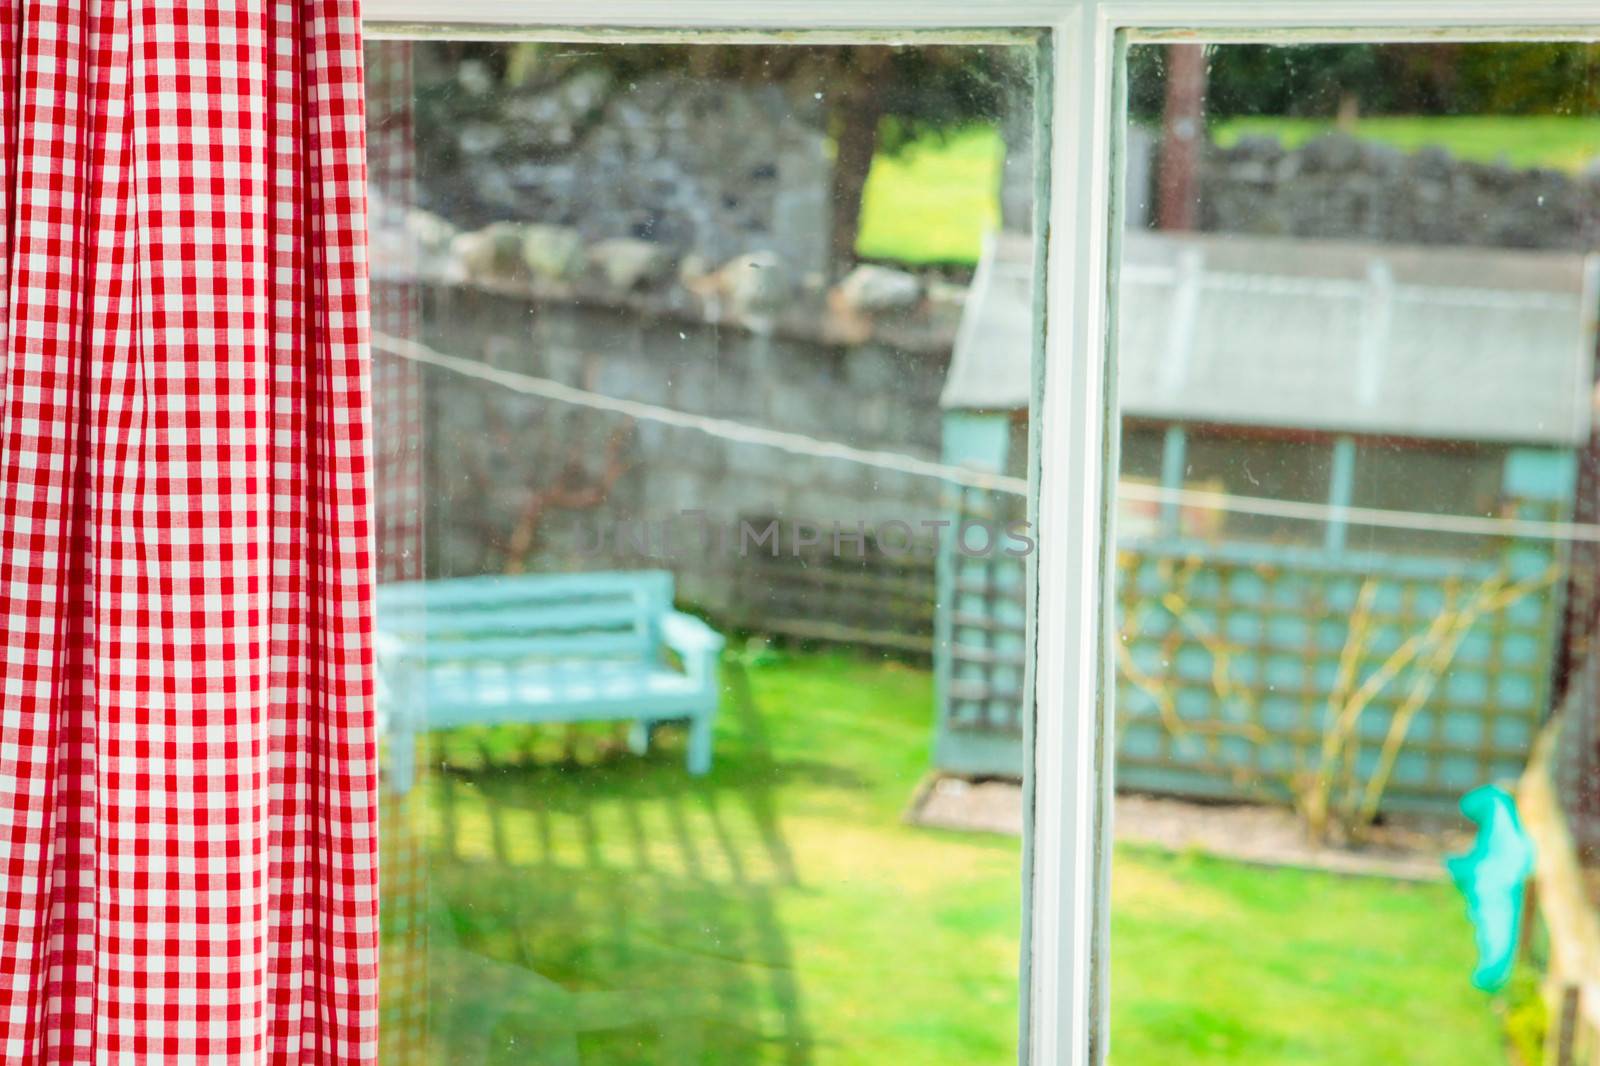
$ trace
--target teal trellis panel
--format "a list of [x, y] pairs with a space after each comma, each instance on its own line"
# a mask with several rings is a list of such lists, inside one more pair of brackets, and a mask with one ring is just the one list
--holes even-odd
[[[1116, 631], [1119, 787], [1221, 798], [1289, 801], [1294, 781], [1322, 765], [1323, 737], [1340, 715], [1358, 705], [1331, 771], [1349, 795], [1361, 795], [1374, 774], [1386, 775], [1382, 809], [1449, 810], [1466, 790], [1518, 774], [1549, 697], [1552, 641], [1559, 621], [1558, 558], [1548, 543], [1518, 543], [1479, 557], [1409, 557], [1263, 544], [1162, 540], [1126, 545], [1118, 552]], [[1020, 706], [1024, 567], [1019, 559], [945, 559], [944, 638], [936, 650], [942, 678], [935, 765], [964, 773], [1017, 774], [1022, 761]], [[1537, 518], [1538, 505], [1525, 503], [1519, 513]]]

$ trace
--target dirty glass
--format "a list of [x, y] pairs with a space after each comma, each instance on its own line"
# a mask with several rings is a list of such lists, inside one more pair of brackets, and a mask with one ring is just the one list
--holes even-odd
[[367, 45], [380, 582], [377, 604], [384, 813], [382, 1056], [385, 1063], [788, 1064], [1014, 1062], [1019, 1017], [1024, 588], [1039, 534], [1026, 520], [1033, 307], [1035, 47], [1022, 36], [1014, 44], [885, 46], [648, 45], [386, 40]]
[[[1118, 225], [1113, 347], [1124, 428], [1115, 569], [1116, 849], [1112, 878], [1111, 1020], [1116, 1063], [1554, 1062], [1593, 1052], [1595, 1004], [1570, 931], [1593, 918], [1582, 873], [1600, 833], [1595, 631], [1595, 488], [1591, 421], [1600, 240], [1600, 53], [1592, 44], [1443, 42], [1419, 44], [1131, 44], [1127, 53], [1126, 204]], [[1522, 885], [1534, 862], [1551, 889], [1529, 896]], [[1151, 424], [1167, 432], [1158, 480]]]

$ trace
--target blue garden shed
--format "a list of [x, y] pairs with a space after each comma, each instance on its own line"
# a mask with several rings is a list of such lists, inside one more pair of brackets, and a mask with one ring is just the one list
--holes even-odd
[[[1547, 524], [1571, 519], [1578, 449], [1589, 435], [1595, 342], [1597, 261], [1582, 255], [1135, 232], [1125, 237], [1115, 344], [1122, 424], [1116, 543], [1118, 786], [1199, 796], [1322, 803], [1371, 818], [1381, 809], [1445, 809], [1470, 787], [1517, 774], [1548, 704], [1566, 550]], [[936, 768], [971, 775], [1015, 775], [1021, 770], [1025, 563], [1012, 557], [966, 557], [947, 544], [940, 562]], [[1004, 235], [990, 240], [969, 297], [943, 397], [945, 460], [1015, 475], [1024, 474], [1033, 283], [1029, 242]], [[960, 516], [1016, 517], [1020, 497], [965, 489], [954, 507]]]

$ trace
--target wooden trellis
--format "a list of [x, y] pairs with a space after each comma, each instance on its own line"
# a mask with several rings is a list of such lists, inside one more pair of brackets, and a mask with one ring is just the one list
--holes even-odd
[[[1118, 782], [1121, 787], [1213, 797], [1296, 803], [1316, 821], [1366, 822], [1382, 809], [1448, 809], [1471, 786], [1518, 776], [1547, 706], [1562, 563], [1553, 546], [1508, 543], [1498, 555], [1470, 559], [1405, 557], [1257, 544], [1171, 541], [1142, 542], [1119, 551], [1117, 560]], [[940, 642], [941, 714], [937, 760], [943, 768], [970, 773], [1017, 773], [1022, 760], [1023, 563], [1002, 559], [950, 559]]]

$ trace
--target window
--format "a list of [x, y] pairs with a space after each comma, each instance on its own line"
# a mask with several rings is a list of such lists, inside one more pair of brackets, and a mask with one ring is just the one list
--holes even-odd
[[[1540, 727], [1560, 710], [1556, 684], [1574, 515], [1583, 495], [1573, 474], [1588, 440], [1599, 236], [1570, 226], [1587, 184], [1560, 161], [1564, 136], [1589, 142], [1600, 107], [1589, 74], [1600, 62], [1595, 46], [1344, 42], [1197, 44], [1132, 42], [1127, 49], [1128, 118], [1148, 134], [1127, 139], [1129, 200], [1149, 199], [1154, 210], [1122, 219], [1112, 334], [1122, 384], [1124, 493], [1157, 464], [1147, 421], [1158, 412], [1177, 426], [1161, 459], [1164, 536], [1119, 537], [1115, 587], [1117, 852], [1112, 876], [1112, 1022], [1119, 1060], [1159, 1061], [1181, 1033], [1193, 1061], [1459, 1061], [1500, 1056], [1504, 1038], [1480, 990], [1501, 991], [1514, 962], [1508, 952], [1481, 951], [1453, 888], [1398, 888], [1399, 855], [1425, 869], [1463, 846], [1439, 827], [1485, 803], [1508, 810], [1541, 773]], [[1522, 159], [1484, 159], [1475, 136], [1524, 137]], [[1451, 971], [1443, 977], [1399, 945], [1414, 937]], [[1325, 872], [1343, 869], [1375, 875], [1358, 888]], [[1398, 891], [1420, 907], [1405, 917], [1392, 909]], [[1298, 1005], [1270, 1018], [1263, 1002]], [[1542, 861], [1564, 861], [1546, 842]]]
[[[855, 1046], [887, 1061], [1012, 1062], [1020, 1023], [1029, 578], [1039, 540], [1029, 517], [1034, 279], [1005, 272], [1033, 262], [1035, 36], [1004, 32], [991, 41], [944, 43], [644, 43], [430, 38], [369, 44], [382, 582], [377, 594], [389, 840], [386, 1055], [423, 1061], [519, 1063], [532, 1047], [595, 1063], [824, 1062]], [[978, 313], [999, 315], [1010, 332], [951, 357]]]
[[1124, 422], [1121, 432], [1121, 465], [1119, 473], [1118, 536], [1123, 540], [1158, 535], [1161, 530], [1163, 507], [1158, 494], [1163, 482], [1164, 461], [1172, 429]]
[[1130, 424], [1124, 426], [1121, 435], [1121, 469], [1124, 477], [1140, 478], [1153, 483], [1158, 483], [1162, 475], [1166, 436], [1166, 428]]
[[[1321, 504], [1328, 500], [1332, 462], [1332, 444], [1325, 442], [1253, 436], [1247, 433], [1225, 433], [1213, 430], [1188, 433], [1182, 479], [1184, 487], [1232, 495]], [[1191, 506], [1182, 517], [1183, 533], [1209, 540], [1258, 540], [1279, 543], [1320, 543], [1324, 534], [1321, 523]]]
[[[1158, 187], [1182, 177], [1166, 172], [1154, 152], [1140, 156], [1139, 143], [1156, 143], [1167, 134], [1120, 128], [1124, 105], [1150, 118], [1149, 101], [1164, 99], [1165, 82], [1146, 75], [1166, 62], [1165, 46], [1173, 39], [1214, 42], [1212, 49], [1242, 47], [1228, 43], [1246, 37], [1271, 60], [1271, 48], [1360, 41], [1446, 42], [1457, 45], [1510, 35], [1519, 38], [1577, 39], [1594, 36], [1589, 6], [1572, 0], [1539, 0], [1508, 14], [1504, 6], [1478, 3], [1477, 0], [1412, 0], [1404, 5], [1338, 0], [1312, 8], [1289, 0], [1262, 0], [1260, 4], [1170, 5], [1159, 0], [1090, 0], [1085, 3], [998, 3], [979, 8], [895, 1], [872, 5], [773, 2], [734, 8], [689, 2], [671, 12], [603, 0], [599, 4], [542, 6], [537, 14], [492, 0], [465, 0], [446, 6], [432, 0], [370, 0], [366, 17], [378, 35], [508, 39], [567, 42], [563, 50], [580, 52], [626, 40], [684, 47], [684, 30], [705, 34], [695, 41], [729, 43], [770, 43], [775, 33], [804, 44], [883, 43], [886, 39], [969, 45], [975, 36], [989, 43], [1016, 43], [994, 26], [1033, 28], [1050, 77], [1039, 84], [1050, 86], [1040, 103], [1041, 128], [1047, 125], [1050, 167], [1040, 170], [1037, 189], [1049, 192], [1040, 217], [1048, 219], [1047, 270], [1021, 286], [1044, 294], [1028, 335], [1043, 337], [1035, 364], [1042, 376], [1028, 390], [1033, 401], [1027, 475], [1033, 488], [1022, 494], [1041, 532], [1031, 570], [1026, 570], [1020, 597], [1022, 625], [1031, 629], [1020, 644], [1041, 654], [1000, 645], [978, 648], [1001, 673], [1021, 658], [1021, 724], [1031, 755], [1023, 764], [1031, 774], [1024, 789], [1028, 812], [1026, 926], [1021, 937], [1023, 972], [1019, 997], [1023, 1057], [1030, 1062], [1105, 1062], [1111, 1033], [1106, 1023], [1111, 982], [1107, 880], [1113, 751], [1130, 737], [1150, 746], [1141, 756], [1186, 773], [1197, 766], [1212, 773], [1231, 759], [1272, 767], [1274, 759], [1293, 759], [1293, 750], [1250, 745], [1246, 729], [1192, 728], [1168, 749], [1163, 729], [1174, 718], [1197, 715], [1203, 722], [1218, 701], [1203, 697], [1175, 695], [1164, 704], [1159, 685], [1145, 687], [1131, 681], [1115, 647], [1126, 621], [1114, 602], [1132, 587], [1106, 541], [1114, 453], [1107, 422], [1116, 385], [1126, 397], [1134, 380], [1118, 346], [1118, 335], [1142, 326], [1162, 329], [1150, 351], [1169, 353], [1166, 319], [1132, 317], [1116, 310], [1119, 290], [1111, 284], [1120, 266], [1120, 286], [1136, 284], [1117, 246], [1130, 247], [1111, 218], [1124, 214], [1135, 219], [1142, 212], [1153, 223], [1161, 220]], [[645, 402], [628, 391], [654, 374], [661, 389], [682, 387], [683, 369], [696, 359], [715, 361], [728, 393], [694, 397], [692, 384], [679, 399], [702, 401], [685, 409], [698, 417], [746, 426], [754, 414], [789, 420], [785, 432], [856, 445], [867, 451], [899, 450], [863, 445], [893, 419], [894, 402], [848, 423], [848, 408], [793, 409], [773, 399], [782, 389], [759, 396], [741, 387], [756, 360], [720, 360], [717, 337], [705, 339], [685, 328], [700, 350], [708, 353], [667, 363], [639, 359], [637, 373], [607, 378], [606, 360], [589, 358], [593, 349], [569, 349], [558, 367], [528, 367], [526, 344], [475, 353], [483, 382], [504, 382], [545, 375], [563, 386], [525, 394], [556, 404], [573, 387], [619, 401], [608, 410], [636, 412], [631, 403]], [[1310, 389], [1285, 428], [1336, 436], [1363, 433], [1387, 439], [1395, 434], [1394, 427], [1366, 422], [1358, 426], [1324, 424], [1324, 408], [1359, 409], [1365, 383], [1380, 364], [1364, 345], [1389, 316], [1392, 323], [1410, 294], [1401, 270], [1368, 272], [1364, 267], [1330, 279], [1338, 284], [1285, 287], [1313, 311], [1316, 322], [1297, 336], [1327, 340], [1335, 351], [1368, 351], [1367, 360], [1357, 359], [1344, 379], [1345, 395]], [[1246, 121], [1229, 131], [1217, 131], [1216, 146], [1234, 154], [1238, 181], [1224, 195], [1201, 196], [1199, 225], [1206, 224], [1207, 211], [1228, 212], [1231, 218], [1252, 217], [1280, 235], [1316, 236], [1330, 228], [1367, 225], [1384, 234], [1393, 221], [1384, 204], [1340, 183], [1330, 166], [1322, 183], [1296, 182], [1287, 199], [1263, 200], [1249, 184], [1271, 181], [1286, 168], [1280, 155], [1271, 158]], [[546, 439], [524, 433], [508, 413], [486, 404], [479, 426], [462, 417], [457, 431], [499, 435], [498, 454], [485, 464], [492, 472], [527, 454], [548, 452], [551, 439], [571, 444], [577, 455], [561, 455], [560, 469], [573, 468], [568, 482], [552, 474], [545, 484], [563, 485], [576, 498], [598, 478], [603, 484], [611, 469], [608, 453], [621, 455], [628, 442], [612, 444], [612, 435], [594, 422], [560, 426], [548, 422]], [[1535, 450], [1551, 446], [1521, 425], [1513, 437], [1499, 442], [1514, 452], [1507, 456], [1501, 514], [1535, 522], [1560, 521], [1562, 492], [1570, 490], [1572, 468], [1559, 457], [1521, 458], [1525, 446]], [[1355, 502], [1358, 463], [1341, 460], [1336, 446], [1330, 469], [1327, 511], [1317, 513], [1316, 502], [1232, 494], [1228, 517], [1236, 514], [1318, 521], [1348, 517], [1351, 547], [1359, 544], [1362, 529], [1411, 529], [1406, 525], [1373, 525], [1374, 515], [1365, 512], [1417, 509], [1427, 514], [1427, 500], [1404, 501], [1408, 507], [1366, 507]], [[1164, 1030], [1172, 1040], [1193, 1037], [1192, 1018], [1171, 1009], [1173, 987], [1156, 982], [1142, 989], [1145, 1008], [1116, 1016], [1119, 1062], [1170, 1059], [1170, 1045], [1160, 1043]], [[1016, 449], [981, 423], [943, 414], [943, 427], [960, 430], [962, 464], [974, 471], [959, 481], [961, 487], [993, 491], [982, 471], [998, 472], [1001, 477], [1017, 477]], [[1264, 689], [1273, 695], [1255, 702], [1260, 713], [1291, 727], [1298, 716], [1309, 716], [1314, 729], [1315, 698], [1293, 698], [1310, 685], [1303, 666], [1264, 657], [1260, 660]], [[1199, 1058], [1268, 1060], [1277, 1048], [1298, 1046], [1289, 1035], [1275, 1044], [1250, 1043], [1224, 1024], [1206, 1031], [1203, 1044], [1190, 1040], [1184, 1055]], [[1148, 929], [1129, 917], [1119, 919], [1118, 1003], [1136, 1003], [1128, 984], [1131, 972], [1120, 961], [1139, 951], [1151, 958], [1167, 958], [1161, 943], [1146, 936]], [[1150, 901], [1217, 899], [1156, 865], [1139, 881], [1119, 878], [1119, 892], [1147, 891]], [[1455, 745], [1453, 767], [1471, 766], [1469, 777], [1482, 765], [1464, 755], [1488, 750], [1480, 717], [1438, 724], [1440, 742]], [[483, 853], [531, 825], [538, 836], [549, 823], [532, 811], [524, 822], [481, 821], [454, 839]], [[649, 1051], [660, 1057], [663, 1040], [680, 1040], [682, 1061], [704, 1061], [702, 1033], [649, 1022]], [[455, 231], [432, 227], [429, 215], [414, 215], [417, 253], [423, 258], [449, 251], [446, 264], [454, 262]], [[757, 190], [772, 179], [765, 168], [751, 168], [746, 187], [728, 189], [711, 214], [746, 212], [752, 210], [745, 194], [764, 204], [764, 194]], [[1169, 973], [1205, 972], [1212, 990], [1245, 988], [1259, 971], [1213, 966], [1215, 955], [1193, 968], [1167, 966]], [[793, 359], [781, 329], [758, 335], [768, 340], [759, 365], [780, 377], [810, 367]], [[631, 210], [623, 239], [648, 241], [672, 228], [668, 212]], [[1451, 224], [1448, 199], [1427, 198], [1414, 205], [1413, 231], [1424, 236]], [[1452, 314], [1463, 336], [1444, 349], [1458, 354], [1491, 332], [1482, 328], [1482, 315], [1496, 308], [1463, 309], [1458, 303]], [[469, 241], [475, 264], [509, 263], [518, 272], [519, 241]], [[1272, 929], [1243, 923], [1223, 929], [1231, 950], [1272, 943]], [[459, 915], [433, 927], [483, 943], [489, 923], [486, 915]], [[1244, 253], [1220, 281], [1224, 290], [1249, 287], [1257, 263], [1238, 241], [1224, 241]], [[1197, 311], [1204, 304], [1214, 310], [1203, 318], [1211, 326], [1250, 322], [1222, 307], [1202, 284], [1191, 287]], [[452, 134], [486, 152], [500, 151], [494, 129], [463, 121]], [[622, 927], [642, 910], [622, 887], [612, 895], [606, 914]], [[1502, 226], [1499, 240], [1521, 241], [1525, 223], [1539, 216], [1538, 210], [1520, 216], [1489, 212]], [[425, 349], [411, 348], [411, 355], [450, 354], [416, 325], [396, 329], [398, 340], [423, 340]], [[470, 495], [460, 496], [447, 520], [457, 528], [493, 515], [477, 514]], [[1354, 600], [1331, 598], [1311, 620], [1348, 614], [1361, 597], [1361, 582], [1354, 584]], [[944, 433], [922, 440], [912, 457], [946, 462]], [[1315, 123], [1341, 120], [1341, 93], [1313, 86], [1332, 113], [1307, 116]], [[1228, 348], [1206, 343], [1189, 350], [1198, 360], [1189, 369], [1205, 369], [1205, 359], [1228, 363]], [[927, 167], [941, 177], [982, 158], [972, 142], [957, 142], [958, 167]], [[609, 1051], [618, 1057], [628, 1054], [627, 1037], [583, 1047], [583, 1062]], [[480, 475], [448, 461], [432, 460], [432, 476], [447, 481]], [[1174, 112], [1173, 143], [1194, 139], [1203, 127]], [[920, 291], [929, 302], [950, 294], [944, 279], [924, 275]], [[463, 302], [454, 309], [464, 318], [480, 315], [492, 322], [492, 301]], [[1126, 206], [1112, 195], [1114, 170], [1126, 166], [1130, 183]], [[1482, 671], [1461, 670], [1449, 683], [1459, 688], [1491, 683]], [[672, 839], [677, 826], [641, 838], [640, 854], [648, 857], [662, 839]], [[906, 406], [924, 411], [931, 394], [925, 385], [908, 388]], [[1482, 537], [1483, 529], [1467, 521], [1478, 515], [1453, 515], [1452, 530]], [[386, 927], [391, 934], [403, 932], [405, 919], [386, 899]], [[1290, 102], [1311, 93], [1305, 82], [1290, 78], [1282, 86]], [[415, 447], [397, 447], [386, 461], [401, 464], [422, 459]], [[1315, 1011], [1313, 1001], [1297, 994], [1285, 1013], [1297, 1017]], [[522, 68], [489, 66], [487, 83], [521, 76]], [[1209, 662], [1185, 653], [1182, 670], [1209, 676]], [[415, 512], [395, 507], [379, 515], [380, 524], [405, 524], [405, 516]], [[1184, 566], [1182, 559], [1152, 560], [1151, 577]], [[642, 278], [682, 276], [646, 259]], [[1408, 1028], [1386, 1057], [1408, 1056], [1418, 1045], [1407, 1041]], [[763, 992], [730, 996], [731, 1013], [761, 999]], [[1132, 652], [1147, 676], [1161, 649]], [[574, 176], [569, 188], [580, 198], [604, 193]], [[531, 949], [513, 937], [500, 940], [504, 958]], [[1316, 625], [1290, 625], [1294, 639], [1320, 639]], [[1123, 721], [1113, 745], [1113, 713], [1147, 715], [1145, 722]], [[528, 175], [506, 167], [502, 192], [515, 189]], [[489, 1049], [490, 1036], [481, 1035], [482, 1057], [517, 1054], [509, 1046]], [[1015, 603], [1020, 598], [991, 584], [981, 597]], [[1178, 411], [1151, 409], [1138, 412], [1141, 418], [1163, 421], [1179, 417]], [[1401, 408], [1422, 406], [1422, 396], [1380, 388], [1380, 394], [1406, 397]], [[1433, 1026], [1429, 1035], [1449, 1034], [1459, 1029], [1459, 1015]], [[1575, 412], [1556, 412], [1547, 425], [1579, 426]], [[890, 371], [903, 381], [917, 379], [913, 359]], [[919, 173], [915, 152], [900, 159], [901, 176]], [[1151, 264], [1159, 285], [1171, 285], [1180, 280], [1176, 270], [1161, 277], [1161, 263]], [[1253, 565], [1246, 559], [1237, 570], [1239, 588], [1249, 586]], [[529, 1001], [553, 990], [536, 980], [524, 988]], [[425, 373], [447, 373], [461, 365], [437, 358]], [[1261, 640], [1247, 618], [1233, 640]], [[966, 922], [966, 913], [958, 908], [942, 914], [952, 928]], [[401, 891], [392, 860], [384, 891], [392, 895]], [[1477, 279], [1466, 267], [1455, 281], [1461, 288], [1474, 289]], [[597, 822], [624, 816], [615, 808], [593, 808]], [[447, 787], [466, 783], [453, 773], [436, 773], [436, 781]], [[1255, 362], [1252, 365], [1292, 371], [1297, 361]], [[429, 830], [447, 836], [453, 830], [442, 813]], [[415, 441], [405, 427], [390, 430], [390, 441]], [[402, 319], [417, 309], [404, 300], [391, 305]], [[626, 281], [635, 272], [618, 262], [611, 277]], [[582, 763], [584, 732], [576, 732], [574, 761]], [[548, 262], [569, 263], [558, 240]], [[865, 388], [862, 378], [837, 378], [846, 389]], [[819, 1045], [786, 1052], [792, 1058], [806, 1059]], [[1572, 395], [1586, 393], [1588, 379], [1572, 379]], [[889, 975], [873, 987], [880, 996], [882, 988], [902, 986]], [[422, 374], [394, 373], [402, 389]], [[887, 201], [899, 207], [909, 195], [907, 185]], [[1527, 80], [1504, 67], [1490, 78]], [[1033, 262], [1030, 252], [1019, 257], [996, 256], [992, 261]], [[604, 309], [571, 309], [575, 315], [592, 311], [604, 322], [611, 315]], [[878, 239], [896, 240], [895, 226], [876, 230]], [[1436, 428], [1423, 436], [1428, 440], [1456, 440]], [[846, 331], [835, 342], [852, 347], [859, 335]], [[497, 541], [502, 552], [521, 545], [506, 535]], [[946, 1021], [937, 1009], [922, 1009], [920, 1018]], [[1271, 341], [1274, 329], [1240, 330]], [[1361, 758], [1381, 758], [1381, 748], [1361, 748]], [[881, 945], [883, 957], [893, 956], [904, 943]], [[663, 942], [637, 942], [640, 953], [648, 954]], [[593, 530], [575, 525], [569, 532], [574, 541]], [[1441, 419], [1451, 415], [1448, 390], [1436, 390], [1446, 401]], [[529, 765], [550, 765], [549, 753], [529, 759]], [[374, 184], [386, 163], [373, 155]], [[1139, 444], [1130, 438], [1126, 455], [1137, 460]], [[443, 551], [439, 537], [427, 541], [427, 552]], [[480, 871], [464, 867], [458, 875], [464, 883]], [[1344, 911], [1363, 921], [1368, 913], [1358, 906]], [[1185, 57], [1191, 68], [1204, 66], [1196, 52]], [[759, 660], [764, 645], [740, 649]], [[883, 907], [910, 906], [896, 894]], [[508, 312], [496, 326], [513, 333]], [[1248, 698], [1225, 709], [1250, 711]], [[1209, 395], [1226, 399], [1227, 381]], [[584, 123], [556, 125], [555, 136]], [[1438, 163], [1434, 154], [1423, 153], [1424, 167]], [[1520, 401], [1503, 405], [1507, 410], [1529, 409]], [[517, 329], [543, 329], [543, 324], [518, 323]], [[463, 84], [485, 85], [475, 72]], [[591, 262], [586, 248], [580, 260], [586, 273]], [[465, 1015], [485, 1035], [493, 1030]], [[629, 298], [649, 296], [649, 284]], [[818, 431], [832, 419], [831, 437]], [[528, 122], [539, 118], [539, 108], [530, 108]], [[1129, 468], [1133, 480], [1150, 476]], [[1157, 386], [1165, 380], [1159, 373], [1149, 380]], [[777, 1055], [777, 1042], [761, 1046]], [[1341, 472], [1350, 477], [1340, 494]], [[536, 968], [513, 964], [514, 973]], [[376, 124], [387, 117], [373, 108]], [[426, 997], [410, 1005], [422, 1011]], [[437, 311], [451, 302], [436, 298]], [[1464, 642], [1463, 655], [1471, 653], [1471, 641]], [[513, 899], [514, 886], [508, 886], [505, 899]], [[675, 744], [670, 727], [665, 743]], [[979, 219], [983, 209], [966, 212]]]
[[[1510, 517], [1502, 490], [1503, 474], [1509, 449], [1503, 446], [1483, 445], [1444, 446], [1421, 442], [1371, 440], [1357, 446], [1351, 502], [1354, 506], [1408, 512], [1420, 515], [1458, 515], [1485, 518]], [[1350, 545], [1376, 551], [1470, 554], [1491, 554], [1504, 547], [1498, 538], [1465, 536], [1437, 530], [1372, 526], [1351, 531]]]

